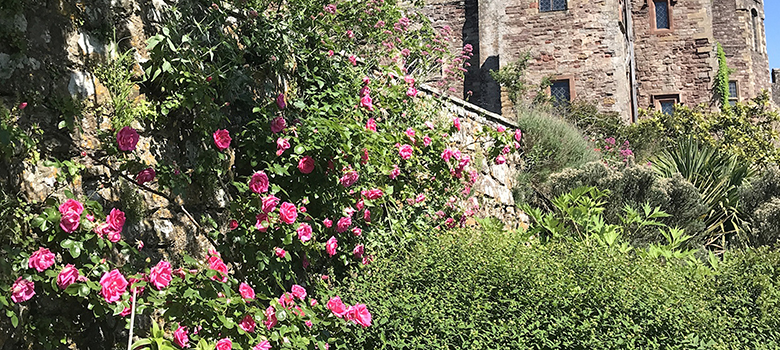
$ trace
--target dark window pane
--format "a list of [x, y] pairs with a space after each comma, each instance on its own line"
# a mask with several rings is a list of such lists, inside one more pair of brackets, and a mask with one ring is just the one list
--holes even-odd
[[539, 0], [539, 6], [540, 12], [547, 12], [552, 10], [551, 5], [551, 1], [553, 0]]
[[552, 11], [567, 10], [567, 0], [539, 0], [539, 8], [540, 12], [547, 12]]
[[663, 100], [659, 102], [661, 107], [661, 112], [667, 115], [671, 115], [674, 113], [674, 109], [675, 101], [673, 100]]
[[737, 91], [737, 85], [736, 81], [730, 81], [728, 86], [729, 92], [729, 98], [732, 99], [736, 99], [738, 98]]
[[570, 89], [569, 80], [561, 80], [557, 81], [553, 81], [550, 89], [551, 97], [554, 98], [554, 105], [561, 105], [566, 104], [571, 101]]
[[655, 9], [656, 29], [669, 29], [669, 15], [668, 2], [666, 0], [662, 1], [654, 1]]
[[553, 10], [566, 10], [567, 8], [567, 0], [552, 0], [552, 4]]

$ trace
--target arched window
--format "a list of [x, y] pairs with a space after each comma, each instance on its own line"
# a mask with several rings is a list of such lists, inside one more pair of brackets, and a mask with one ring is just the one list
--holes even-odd
[[759, 20], [758, 13], [756, 9], [751, 9], [752, 20], [751, 22], [752, 26], [754, 50], [756, 51], [760, 51], [760, 37]]

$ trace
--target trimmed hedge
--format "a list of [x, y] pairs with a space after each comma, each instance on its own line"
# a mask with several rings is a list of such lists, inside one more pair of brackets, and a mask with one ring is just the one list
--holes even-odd
[[715, 269], [698, 264], [656, 260], [638, 252], [623, 253], [580, 243], [539, 245], [523, 242], [516, 233], [463, 231], [431, 238], [402, 255], [380, 260], [369, 266], [368, 273], [340, 286], [340, 293], [367, 301], [375, 320], [375, 327], [356, 330], [347, 347], [351, 349], [724, 349], [777, 349], [780, 345], [780, 311], [777, 307], [780, 300], [780, 253], [767, 250], [755, 250], [733, 253]]

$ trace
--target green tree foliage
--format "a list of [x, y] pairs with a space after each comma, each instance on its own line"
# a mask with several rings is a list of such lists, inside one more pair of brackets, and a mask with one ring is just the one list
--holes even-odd
[[730, 106], [728, 98], [729, 98], [729, 77], [734, 71], [728, 67], [726, 56], [721, 43], [716, 43], [717, 49], [718, 70], [714, 79], [713, 86], [713, 90], [714, 98], [719, 102], [722, 111], [726, 111]]

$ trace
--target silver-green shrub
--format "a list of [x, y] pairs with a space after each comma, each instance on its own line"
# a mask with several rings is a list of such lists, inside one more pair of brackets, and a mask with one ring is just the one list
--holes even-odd
[[762, 171], [761, 175], [753, 179], [749, 184], [743, 185], [740, 191], [740, 204], [741, 210], [749, 220], [749, 232], [746, 236], [747, 242], [743, 242], [752, 246], [771, 245], [776, 244], [780, 238], [780, 169], [775, 166], [766, 169]]

